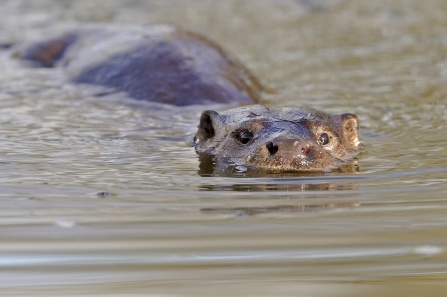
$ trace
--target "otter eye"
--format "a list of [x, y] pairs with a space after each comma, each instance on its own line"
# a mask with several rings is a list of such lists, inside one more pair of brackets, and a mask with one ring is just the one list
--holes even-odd
[[329, 142], [329, 135], [326, 133], [322, 133], [318, 138], [317, 142], [321, 145], [327, 145]]
[[253, 138], [253, 134], [250, 132], [246, 130], [239, 133], [239, 140], [242, 144], [246, 144]]

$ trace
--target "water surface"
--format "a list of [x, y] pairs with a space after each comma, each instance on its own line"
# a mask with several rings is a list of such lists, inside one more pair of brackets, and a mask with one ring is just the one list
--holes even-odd
[[[200, 176], [200, 161], [190, 144], [202, 107], [181, 108], [137, 102], [120, 95], [95, 98], [92, 88], [67, 84], [60, 70], [27, 68], [11, 58], [12, 48], [0, 51], [0, 292], [5, 295], [62, 296], [83, 295], [127, 296], [131, 295], [182, 296], [441, 296], [447, 292], [447, 144], [446, 138], [447, 54], [447, 5], [443, 0], [419, 1], [290, 0], [234, 1], [201, 0], [197, 1], [11, 1], [0, 1], [0, 42], [6, 49], [8, 44], [24, 42], [85, 23], [111, 23], [115, 25], [147, 25], [155, 23], [175, 23], [207, 35], [233, 53], [275, 92], [266, 96], [264, 103], [271, 106], [306, 105], [335, 113], [352, 112], [360, 118], [363, 145], [359, 159], [360, 172], [356, 174], [286, 175], [248, 177]], [[228, 107], [214, 106], [219, 111]]]

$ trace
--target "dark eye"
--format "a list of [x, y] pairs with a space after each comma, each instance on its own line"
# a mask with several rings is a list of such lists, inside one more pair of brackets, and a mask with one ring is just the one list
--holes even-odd
[[250, 132], [246, 130], [239, 133], [239, 140], [242, 144], [246, 144], [247, 143], [253, 138], [253, 134]]
[[327, 145], [329, 142], [329, 135], [326, 133], [322, 133], [318, 138], [317, 142], [321, 145]]

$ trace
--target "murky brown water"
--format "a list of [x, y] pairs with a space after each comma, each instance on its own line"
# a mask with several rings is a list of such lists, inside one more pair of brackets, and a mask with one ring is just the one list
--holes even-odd
[[65, 296], [79, 295], [132, 296], [444, 296], [447, 292], [447, 115], [447, 2], [442, 0], [421, 1], [291, 0], [86, 1], [12, 1], [0, 1], [0, 44], [25, 41], [86, 22], [145, 25], [162, 22], [175, 23], [205, 34], [237, 55], [259, 78], [277, 92], [264, 102], [272, 106], [305, 105], [336, 113], [355, 112], [361, 121], [364, 146], [359, 159], [360, 173], [353, 175], [331, 174], [324, 176], [285, 176], [246, 178], [199, 176], [199, 158], [188, 144], [198, 120], [200, 109], [158, 106], [117, 98], [94, 98], [89, 89], [65, 83], [61, 71], [24, 68], [11, 58], [8, 49], [0, 52], [0, 295]]

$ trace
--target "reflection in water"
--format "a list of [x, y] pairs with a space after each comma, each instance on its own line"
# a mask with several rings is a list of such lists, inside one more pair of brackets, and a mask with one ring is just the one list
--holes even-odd
[[329, 204], [319, 204], [309, 205], [305, 204], [293, 205], [283, 205], [268, 207], [248, 207], [226, 208], [204, 208], [200, 210], [205, 213], [224, 214], [231, 214], [239, 216], [249, 215], [253, 215], [271, 213], [294, 213], [322, 211], [325, 211], [343, 208], [353, 208], [360, 207], [359, 203], [333, 203]]
[[[350, 191], [358, 189], [358, 184], [353, 181], [348, 181], [342, 184], [328, 183], [321, 180], [315, 179], [314, 180], [302, 178], [287, 178], [285, 183], [275, 183], [278, 181], [273, 178], [260, 178], [258, 179], [250, 179], [248, 183], [235, 183], [228, 185], [222, 184], [210, 185], [206, 184], [200, 185], [199, 190], [204, 191], [222, 191], [245, 192], [284, 192], [290, 194], [299, 195], [304, 198], [307, 197], [305, 193], [314, 198], [320, 194], [322, 198], [327, 196], [326, 191]], [[308, 181], [312, 183], [307, 183]]]
[[[320, 177], [324, 176], [329, 177], [333, 175], [337, 176], [341, 173], [358, 173], [358, 162], [355, 160], [332, 173], [315, 173], [311, 174], [293, 173], [269, 174], [249, 170], [244, 172], [237, 171], [234, 167], [222, 162], [216, 163], [214, 156], [200, 152], [199, 157], [200, 162], [198, 174], [204, 177], [235, 177], [244, 178], [244, 182], [234, 182], [228, 185], [220, 183], [214, 184], [203, 184], [197, 189], [201, 191], [229, 191], [234, 193], [241, 192], [251, 193], [262, 192], [274, 192], [276, 194], [264, 199], [274, 201], [292, 197], [296, 200], [308, 199], [328, 198], [327, 191], [344, 191], [344, 197], [355, 197], [354, 194], [349, 194], [349, 191], [358, 190], [358, 183], [352, 180], [349, 175], [345, 177], [346, 181], [335, 183], [328, 182]], [[240, 207], [227, 207], [201, 208], [201, 212], [212, 214], [230, 214], [238, 216], [263, 214], [268, 213], [293, 213], [306, 212], [325, 211], [343, 208], [356, 208], [361, 206], [358, 202], [336, 203], [316, 202], [311, 204], [307, 203], [285, 204], [281, 201], [279, 205], [269, 206], [261, 206], [257, 205]], [[258, 200], [254, 197], [250, 197], [246, 200]], [[284, 182], [278, 183], [279, 177]]]
[[343, 165], [327, 173], [323, 172], [317, 172], [311, 173], [307, 172], [303, 173], [297, 172], [270, 173], [258, 170], [254, 170], [246, 167], [240, 168], [240, 166], [236, 166], [228, 162], [223, 158], [216, 159], [213, 155], [205, 153], [198, 153], [199, 165], [198, 175], [205, 177], [215, 176], [230, 177], [245, 177], [249, 178], [264, 177], [270, 177], [274, 178], [285, 177], [314, 176], [325, 176], [329, 174], [338, 174], [342, 173], [347, 174], [352, 174], [359, 173], [360, 169], [359, 168], [358, 159], [354, 158], [350, 163]]

